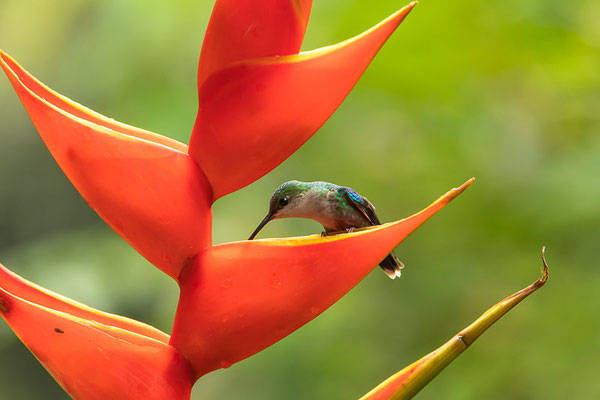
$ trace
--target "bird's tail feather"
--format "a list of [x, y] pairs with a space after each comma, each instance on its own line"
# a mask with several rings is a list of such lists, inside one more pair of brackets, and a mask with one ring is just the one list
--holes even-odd
[[396, 256], [391, 252], [380, 264], [380, 266], [388, 276], [392, 279], [394, 279], [401, 276], [401, 269], [404, 268], [404, 264], [396, 258]]

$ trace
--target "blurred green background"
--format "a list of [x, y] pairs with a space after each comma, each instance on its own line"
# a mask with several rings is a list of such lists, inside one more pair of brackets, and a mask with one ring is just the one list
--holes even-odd
[[[330, 181], [355, 188], [376, 204], [381, 220], [392, 221], [414, 213], [448, 190], [475, 175], [476, 184], [399, 246], [396, 253], [406, 265], [402, 279], [391, 282], [378, 268], [331, 309], [292, 335], [250, 359], [203, 377], [195, 386], [193, 399], [356, 399], [396, 371], [439, 346], [497, 301], [539, 277], [539, 251], [546, 244], [551, 276], [547, 286], [514, 309], [417, 396], [421, 399], [600, 399], [600, 269], [597, 262], [600, 233], [600, 5], [597, 0], [422, 1], [394, 34], [340, 109], [310, 141], [272, 173], [252, 185], [217, 202], [214, 207], [214, 238], [216, 243], [245, 239], [265, 214], [270, 194], [279, 183], [292, 179]], [[196, 115], [196, 64], [213, 1], [69, 0], [0, 0], [0, 46], [43, 82], [63, 94], [110, 117], [187, 142]], [[16, 272], [41, 285], [98, 308], [145, 321], [170, 332], [178, 295], [175, 284], [143, 259], [105, 225], [73, 189], [47, 151], [5, 77], [0, 78], [0, 261]], [[357, 35], [405, 4], [397, 1], [316, 0], [303, 49], [312, 49]], [[3, 322], [0, 326], [0, 399], [63, 399], [67, 397]], [[319, 233], [321, 227], [313, 221], [286, 220], [269, 223], [261, 237]]]

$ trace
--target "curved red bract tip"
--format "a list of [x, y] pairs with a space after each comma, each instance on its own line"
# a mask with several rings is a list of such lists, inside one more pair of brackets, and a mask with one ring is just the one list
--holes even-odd
[[212, 191], [203, 173], [185, 151], [187, 147], [162, 136], [110, 121], [55, 93], [34, 79], [13, 60], [4, 53], [0, 53], [0, 64], [6, 73], [45, 143], [57, 162], [79, 192], [107, 223], [129, 243], [153, 264], [175, 279], [188, 259], [211, 244], [211, 218]]
[[312, 4], [312, 0], [217, 0], [213, 9], [204, 39], [200, 58], [198, 74], [198, 84], [200, 87], [209, 75], [233, 62], [253, 58], [297, 54], [301, 47], [309, 17]]
[[413, 2], [371, 29], [356, 37], [341, 43], [312, 51], [285, 57], [273, 57], [241, 61], [211, 75], [199, 89], [199, 109], [188, 152], [201, 167], [212, 185], [215, 199], [248, 185], [273, 169], [288, 157], [313, 135], [330, 116], [348, 94], [383, 44], [414, 6]]
[[187, 152], [187, 145], [167, 137], [119, 122], [100, 114], [77, 103], [53, 91], [27, 72], [11, 57], [0, 49], [0, 64], [7, 74], [10, 79], [12, 75], [19, 80], [19, 84], [24, 86], [40, 97], [46, 102], [67, 113], [73, 116], [122, 134], [135, 137], [166, 146], [181, 152]]
[[317, 316], [343, 296], [362, 279], [397, 245], [419, 226], [464, 190], [472, 180], [447, 193], [423, 211], [403, 220], [346, 234], [327, 237], [316, 236], [235, 242], [212, 247], [202, 252], [182, 273], [180, 281], [181, 294], [170, 343], [193, 364], [197, 377], [217, 368], [223, 368], [250, 356], [280, 340]]
[[[38, 287], [25, 288], [27, 282], [16, 276], [17, 282], [0, 281], [0, 314], [15, 333], [70, 396], [79, 400], [100, 400], [111, 399], [134, 400], [142, 399], [155, 400], [186, 400], [190, 398], [193, 376], [189, 363], [177, 350], [163, 341], [125, 329], [130, 326], [139, 331], [142, 324], [136, 321], [124, 322], [125, 318], [112, 316], [83, 306]], [[9, 287], [30, 298], [58, 308], [54, 309], [25, 299], [9, 291]], [[78, 316], [73, 315], [59, 310], [74, 311]], [[93, 320], [79, 316], [91, 316]]]

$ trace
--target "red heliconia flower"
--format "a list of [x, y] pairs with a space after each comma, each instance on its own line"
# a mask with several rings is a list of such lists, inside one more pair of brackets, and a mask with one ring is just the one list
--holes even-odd
[[26, 72], [9, 56], [0, 50], [0, 63], [54, 158], [87, 202], [111, 227], [147, 259], [179, 283], [181, 296], [171, 337], [144, 324], [91, 309], [31, 284], [3, 268], [0, 275], [0, 314], [69, 394], [78, 399], [186, 399], [195, 380], [209, 371], [233, 364], [280, 340], [324, 311], [352, 288], [396, 246], [416, 228], [466, 188], [472, 180], [449, 192], [418, 214], [396, 222], [333, 237], [316, 236], [236, 242], [213, 246], [211, 238], [211, 206], [216, 199], [250, 184], [280, 164], [317, 131], [347, 95], [384, 42], [415, 5], [415, 1], [366, 32], [342, 43], [299, 54], [312, 0], [217, 0], [206, 34], [198, 71], [199, 109], [189, 146], [162, 136], [111, 120], [54, 92]]

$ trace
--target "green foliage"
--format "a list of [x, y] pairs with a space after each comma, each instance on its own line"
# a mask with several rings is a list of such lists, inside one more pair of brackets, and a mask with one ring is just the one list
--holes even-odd
[[[214, 208], [214, 242], [246, 239], [267, 210], [269, 197], [278, 184], [291, 179], [329, 181], [352, 187], [375, 203], [384, 222], [416, 212], [448, 188], [476, 175], [474, 186], [401, 245], [396, 253], [406, 265], [402, 279], [392, 282], [378, 270], [323, 315], [273, 347], [233, 367], [207, 375], [197, 383], [194, 398], [251, 399], [358, 398], [383, 379], [437, 347], [513, 288], [529, 283], [538, 264], [538, 250], [545, 243], [553, 277], [544, 290], [521, 305], [483, 337], [421, 393], [419, 399], [580, 399], [600, 398], [598, 334], [600, 330], [600, 275], [595, 255], [600, 227], [600, 33], [597, 22], [600, 8], [596, 0], [565, 2], [543, 0], [488, 2], [457, 0], [450, 2], [421, 2], [386, 44], [352, 94], [316, 136], [274, 172], [250, 186], [219, 201]], [[3, 0], [0, 4], [0, 46], [50, 87], [97, 111], [121, 121], [187, 141], [196, 111], [196, 64], [212, 2], [77, 1]], [[0, 261], [30, 280], [93, 306], [149, 322], [169, 332], [177, 300], [176, 285], [142, 259], [103, 224], [68, 183], [47, 152], [6, 79], [0, 79]], [[304, 49], [310, 49], [342, 40], [366, 29], [405, 4], [389, 0], [375, 2], [315, 0]], [[5, 326], [0, 334], [0, 398], [62, 399], [66, 396]], [[265, 237], [319, 232], [321, 228], [312, 221], [275, 220], [260, 233]]]

